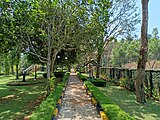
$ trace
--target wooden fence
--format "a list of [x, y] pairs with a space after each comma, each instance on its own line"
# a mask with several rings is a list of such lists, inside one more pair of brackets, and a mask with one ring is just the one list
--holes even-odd
[[[135, 77], [136, 73], [136, 69], [130, 69], [120, 68], [102, 67], [101, 70], [101, 75], [105, 77], [107, 77], [111, 80], [113, 80], [119, 82], [122, 78], [126, 78], [128, 81], [133, 82], [133, 87], [134, 85]], [[146, 91], [145, 91], [149, 96], [150, 97], [160, 97], [160, 70], [155, 70], [151, 69], [153, 70], [146, 70], [145, 79], [145, 85]]]

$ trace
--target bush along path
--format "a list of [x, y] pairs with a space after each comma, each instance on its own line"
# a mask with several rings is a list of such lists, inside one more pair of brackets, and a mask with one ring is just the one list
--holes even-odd
[[101, 120], [100, 116], [97, 111], [96, 109], [97, 108], [93, 106], [91, 102], [91, 98], [86, 94], [86, 91], [83, 85], [83, 84], [78, 78], [76, 73], [71, 73], [71, 76], [69, 78], [68, 84], [66, 88], [64, 98], [63, 96], [62, 105], [59, 114], [57, 115], [57, 119], [60, 120], [93, 120]]
[[59, 109], [60, 111], [61, 98], [62, 100], [64, 90], [67, 83], [67, 81], [70, 75], [70, 73], [66, 73], [66, 74], [63, 78], [61, 82], [57, 84], [57, 86], [55, 88], [46, 99], [46, 100], [43, 101], [40, 105], [33, 113], [33, 115], [32, 113], [30, 117], [29, 115], [29, 120], [50, 120], [54, 119], [52, 120], [56, 119], [56, 117], [58, 113]]
[[101, 115], [101, 118], [107, 120], [105, 119], [114, 120], [134, 120], [134, 118], [132, 118], [129, 114], [124, 111], [117, 105], [111, 101], [108, 97], [104, 95], [102, 91], [95, 86], [90, 82], [89, 81], [85, 81], [84, 83], [87, 89], [89, 95], [90, 93], [92, 97], [91, 101], [92, 99], [92, 104], [93, 102], [99, 111]]

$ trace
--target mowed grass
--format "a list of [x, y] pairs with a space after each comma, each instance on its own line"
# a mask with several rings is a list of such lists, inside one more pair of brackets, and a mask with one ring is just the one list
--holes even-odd
[[[38, 84], [23, 86], [7, 86], [6, 83], [7, 83], [14, 80], [15, 78], [15, 76], [0, 76], [0, 120], [23, 120], [24, 117], [29, 115], [41, 102], [41, 101], [44, 97], [44, 95], [46, 92], [46, 82], [42, 83], [43, 84]], [[28, 77], [26, 77], [26, 80], [30, 78], [35, 78], [32, 76]]]
[[123, 88], [118, 86], [114, 86], [113, 84], [109, 83], [107, 83], [106, 87], [102, 87], [100, 88], [106, 96], [108, 96], [112, 101], [118, 105], [125, 111], [131, 115], [131, 116], [135, 118], [135, 120], [160, 120], [160, 103], [156, 103], [155, 101], [147, 99], [147, 103], [144, 105], [137, 103], [135, 99], [136, 96], [135, 96], [134, 92], [132, 92], [128, 91]]

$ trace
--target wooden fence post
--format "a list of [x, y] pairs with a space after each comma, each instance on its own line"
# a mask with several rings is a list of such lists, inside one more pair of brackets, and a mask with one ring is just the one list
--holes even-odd
[[112, 80], [112, 68], [108, 69], [110, 70], [110, 77]]
[[153, 95], [153, 80], [152, 82], [153, 78], [153, 75], [151, 70], [149, 71], [150, 75], [149, 77], [150, 87], [150, 97], [154, 96]]
[[112, 78], [115, 78], [115, 68], [112, 68]]

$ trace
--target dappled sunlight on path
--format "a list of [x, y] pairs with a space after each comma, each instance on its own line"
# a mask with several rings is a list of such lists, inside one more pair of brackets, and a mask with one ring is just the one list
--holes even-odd
[[68, 85], [66, 89], [64, 99], [63, 97], [62, 107], [58, 116], [58, 120], [101, 120], [101, 119], [98, 113], [94, 107], [92, 106], [90, 97], [86, 95], [84, 88], [83, 90], [83, 85], [79, 80], [77, 76], [77, 74], [72, 71], [71, 76], [70, 75]]

